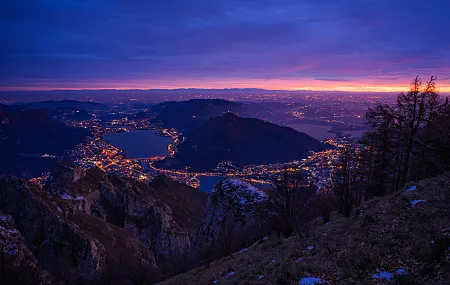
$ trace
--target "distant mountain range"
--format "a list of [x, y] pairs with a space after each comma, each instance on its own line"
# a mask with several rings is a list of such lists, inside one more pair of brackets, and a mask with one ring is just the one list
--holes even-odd
[[184, 132], [192, 131], [199, 127], [212, 117], [219, 116], [227, 112], [241, 113], [246, 111], [246, 104], [219, 99], [192, 99], [187, 101], [173, 101], [161, 103], [156, 105], [151, 109], [151, 113], [155, 116], [154, 121], [159, 123], [168, 128], [175, 128]]
[[230, 161], [237, 166], [258, 164], [282, 163], [304, 158], [309, 151], [321, 151], [331, 147], [305, 134], [288, 127], [284, 127], [258, 119], [250, 118], [241, 118], [232, 113], [228, 112], [221, 116], [212, 118], [189, 135], [186, 140], [178, 146], [178, 151], [173, 159], [168, 159], [162, 163], [163, 167], [176, 168], [183, 168], [187, 166], [196, 171], [205, 171], [213, 169], [220, 161]]
[[42, 109], [46, 108], [59, 110], [60, 109], [70, 108], [88, 111], [99, 110], [104, 110], [108, 108], [106, 105], [100, 103], [92, 102], [81, 101], [71, 100], [63, 100], [59, 101], [53, 100], [48, 101], [34, 102], [19, 104], [20, 107], [27, 109]]

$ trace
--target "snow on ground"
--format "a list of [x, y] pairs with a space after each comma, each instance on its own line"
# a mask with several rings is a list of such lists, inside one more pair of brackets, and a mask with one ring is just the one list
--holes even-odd
[[264, 239], [257, 241], [253, 244], [248, 247], [243, 248], [239, 251], [233, 254], [233, 255], [238, 254], [244, 252], [257, 245], [262, 241], [264, 241]]
[[86, 199], [83, 197], [85, 196], [78, 196], [78, 195], [74, 197], [70, 195], [64, 194], [63, 193], [60, 197], [65, 200], [75, 200], [77, 201]]
[[417, 187], [418, 186], [411, 186], [406, 190], [409, 191], [415, 191]]
[[375, 279], [383, 279], [390, 280], [393, 276], [393, 274], [389, 272], [381, 271], [380, 270], [379, 274], [376, 274], [376, 273], [372, 275], [372, 278]]
[[408, 274], [406, 270], [403, 268], [398, 268], [393, 274], [389, 272], [381, 271], [377, 274], [376, 273], [372, 275], [372, 278], [375, 279], [383, 279], [388, 280], [392, 279], [394, 275], [406, 275]]
[[406, 270], [402, 268], [400, 268], [396, 270], [395, 273], [397, 275], [406, 275], [408, 274]]
[[225, 277], [227, 278], [232, 277], [236, 274], [235, 273], [234, 271], [231, 271], [227, 273]]
[[325, 281], [319, 278], [315, 277], [306, 277], [301, 279], [300, 278], [299, 285], [310, 285], [323, 284], [327, 281]]
[[418, 200], [413, 200], [409, 203], [413, 206], [419, 203], [424, 202], [425, 202], [425, 200], [417, 199]]

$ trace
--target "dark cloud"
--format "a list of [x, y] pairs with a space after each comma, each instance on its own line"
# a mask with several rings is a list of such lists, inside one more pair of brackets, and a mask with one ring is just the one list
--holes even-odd
[[311, 80], [345, 82], [353, 81], [385, 83], [407, 81], [419, 72], [425, 75], [434, 73], [448, 81], [450, 68], [450, 38], [446, 35], [450, 27], [450, 2], [446, 0], [311, 0], [301, 1], [264, 0], [258, 1], [244, 0], [210, 1], [162, 0], [158, 1], [138, 0], [123, 1], [119, 0], [17, 0], [1, 2], [0, 7], [0, 86], [42, 86], [43, 82], [50, 87], [67, 86], [69, 82], [94, 83], [105, 83], [105, 87], [115, 87], [113, 82], [147, 82], [151, 85], [157, 85], [158, 80], [170, 83], [170, 80], [185, 81], [187, 87], [192, 82], [200, 82], [215, 79], [222, 81], [232, 78], [236, 83], [259, 79]]

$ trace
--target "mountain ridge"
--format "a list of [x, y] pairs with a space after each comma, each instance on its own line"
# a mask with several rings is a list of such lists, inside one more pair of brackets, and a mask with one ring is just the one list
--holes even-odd
[[[308, 151], [322, 151], [331, 147], [324, 144], [304, 133], [298, 132], [291, 128], [277, 125], [272, 123], [255, 118], [242, 118], [230, 112], [226, 112], [224, 115], [211, 118], [200, 127], [195, 130], [188, 135], [185, 141], [178, 146], [178, 150], [174, 157], [176, 167], [182, 168], [188, 166], [193, 170], [197, 170], [204, 171], [213, 169], [220, 161], [231, 161], [234, 165], [239, 166], [258, 164], [266, 164], [287, 162], [303, 158], [307, 155]], [[166, 161], [173, 164], [173, 160]]]

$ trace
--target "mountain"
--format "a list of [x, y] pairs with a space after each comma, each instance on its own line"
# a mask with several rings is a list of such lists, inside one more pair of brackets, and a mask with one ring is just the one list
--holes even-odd
[[24, 110], [13, 107], [9, 107], [0, 106], [2, 120], [0, 122], [0, 155], [2, 159], [0, 166], [0, 173], [7, 173], [21, 176], [38, 175], [42, 172], [49, 171], [54, 167], [55, 160], [48, 158], [42, 158], [42, 154], [48, 154], [56, 156], [60, 156], [64, 155], [65, 151], [74, 147], [84, 139], [88, 132], [84, 130], [74, 128], [52, 118], [47, 114], [45, 110]]
[[204, 220], [206, 201], [206, 194], [187, 186], [173, 181], [163, 176], [158, 177], [150, 183], [146, 183], [120, 177], [114, 174], [107, 175], [97, 168], [84, 170], [70, 163], [59, 163], [51, 176], [43, 186], [32, 182], [4, 175], [0, 177], [0, 259], [2, 271], [0, 275], [0, 284], [146, 284], [175, 267], [192, 253], [192, 243], [196, 232]]
[[[448, 206], [450, 201], [450, 185], [448, 176], [439, 176], [435, 178], [420, 181], [416, 184], [410, 184], [399, 193], [366, 201], [355, 212], [349, 219], [333, 211], [329, 223], [314, 222], [314, 232], [309, 236], [303, 237], [295, 236], [281, 240], [274, 236], [267, 236], [223, 258], [209, 263], [161, 283], [161, 285], [193, 284], [197, 285], [218, 284], [295, 284], [304, 285], [327, 284], [339, 285], [350, 284], [425, 284], [430, 285], [447, 284], [450, 279], [450, 210]], [[406, 189], [412, 185], [418, 186], [413, 192]]]
[[47, 108], [60, 110], [58, 109], [70, 108], [82, 110], [86, 111], [105, 110], [108, 108], [106, 105], [94, 102], [79, 101], [73, 100], [59, 100], [61, 101], [53, 100], [49, 100], [47, 101], [33, 102], [20, 104], [20, 106], [26, 109], [42, 109]]
[[203, 124], [212, 117], [219, 116], [230, 111], [238, 113], [246, 111], [246, 105], [243, 104], [220, 99], [193, 99], [186, 101], [173, 101], [161, 103], [156, 105], [150, 110], [154, 117], [154, 121], [160, 123], [167, 128], [174, 128], [186, 132], [192, 131]]
[[188, 135], [187, 139], [178, 146], [174, 159], [163, 162], [163, 167], [183, 168], [188, 165], [193, 171], [205, 171], [213, 169], [220, 161], [230, 161], [236, 166], [266, 164], [287, 162], [304, 158], [309, 151], [321, 151], [330, 147], [304, 133], [298, 132], [291, 128], [281, 126], [254, 118], [242, 118], [228, 112], [221, 116], [212, 118], [200, 127]]

